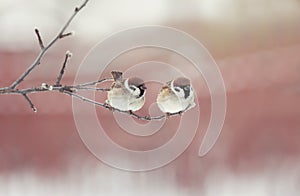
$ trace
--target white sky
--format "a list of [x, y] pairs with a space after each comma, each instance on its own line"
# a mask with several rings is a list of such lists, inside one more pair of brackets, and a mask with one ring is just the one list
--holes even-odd
[[[98, 40], [104, 36], [120, 30], [126, 28], [139, 25], [158, 24], [166, 24], [170, 22], [205, 21], [220, 24], [225, 24], [246, 23], [253, 20], [257, 22], [266, 19], [274, 19], [275, 22], [279, 18], [300, 18], [300, 1], [294, 0], [279, 1], [263, 0], [189, 0], [185, 1], [181, 0], [129, 0], [125, 1], [119, 0], [112, 0], [108, 1], [100, 0], [91, 0], [88, 5], [73, 22], [71, 28], [75, 30], [77, 35], [84, 37], [86, 41]], [[74, 7], [80, 4], [81, 0], [67, 0], [63, 1], [55, 0], [50, 1], [46, 0], [0, 0], [0, 47], [3, 48], [14, 45], [30, 47], [35, 38], [32, 31], [35, 26], [39, 27], [46, 37], [51, 35], [58, 30], [71, 13]]]

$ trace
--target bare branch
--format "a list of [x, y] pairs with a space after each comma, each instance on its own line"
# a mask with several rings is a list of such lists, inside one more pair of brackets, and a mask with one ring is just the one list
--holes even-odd
[[99, 91], [106, 92], [110, 90], [110, 88], [103, 88], [89, 87], [77, 87], [76, 89], [80, 90], [84, 90]]
[[[74, 85], [76, 86], [71, 85], [67, 85], [61, 86], [63, 85], [55, 86], [57, 85], [52, 86], [45, 83], [42, 83], [41, 86], [37, 87], [28, 88], [22, 89], [10, 89], [6, 88], [0, 89], [0, 94], [26, 94], [42, 92], [51, 91], [57, 91], [61, 92], [65, 91], [72, 92], [76, 92], [79, 90], [88, 90], [102, 91], [104, 92], [109, 90], [111, 89], [105, 88], [94, 88], [90, 87], [90, 90], [89, 87], [82, 87], [79, 85]], [[99, 81], [95, 81], [97, 82], [92, 82], [95, 83], [99, 83]]]
[[83, 7], [85, 7], [88, 1], [89, 0], [85, 0], [85, 1], [80, 7], [76, 7], [75, 10], [75, 12], [79, 12]]
[[72, 92], [66, 91], [61, 92], [77, 98], [85, 102], [91, 103], [95, 105], [103, 107], [109, 109], [109, 107], [105, 104], [103, 104], [99, 102], [97, 102], [82, 96]]
[[67, 28], [72, 21], [73, 19], [81, 9], [85, 7], [89, 0], [85, 0], [81, 5], [81, 6], [75, 8], [73, 14], [62, 28], [59, 33], [57, 37], [60, 38], [61, 38], [61, 37], [64, 33]]
[[79, 99], [85, 102], [91, 103], [91, 104], [102, 107], [114, 112], [116, 111], [117, 112], [126, 114], [131, 116], [140, 120], [144, 120], [148, 121], [155, 120], [161, 120], [167, 118], [171, 116], [180, 115], [182, 115], [186, 110], [179, 112], [174, 113], [170, 113], [166, 115], [154, 116], [155, 117], [147, 116], [142, 116], [135, 113], [131, 111], [123, 111], [112, 107], [107, 104], [104, 104], [87, 98], [82, 96], [75, 93], [69, 92], [61, 92], [64, 93]]
[[73, 54], [69, 51], [67, 51], [65, 55], [65, 57], [62, 68], [61, 69], [59, 75], [55, 84], [55, 86], [61, 86], [61, 82], [63, 75], [65, 71], [66, 65], [68, 61], [68, 59], [70, 59], [72, 55]]
[[[147, 116], [140, 116], [130, 111], [123, 111], [112, 107], [107, 104], [100, 103], [95, 101], [82, 96], [75, 93], [68, 92], [64, 92], [62, 93], [68, 94], [85, 102], [91, 103], [97, 106], [99, 106], [107, 109], [111, 111], [116, 111], [118, 112], [127, 114], [139, 119], [146, 120], [151, 120], [151, 117]], [[162, 117], [164, 117], [163, 115]]]
[[72, 31], [67, 33], [61, 34], [59, 38], [63, 38], [69, 36], [74, 35], [74, 32]]
[[[87, 98], [80, 95], [76, 93], [78, 90], [84, 90], [91, 89], [89, 90], [107, 91], [111, 89], [103, 88], [104, 89], [88, 87], [80, 85], [71, 86], [73, 85], [67, 86], [52, 86], [45, 83], [44, 83], [39, 87], [30, 88], [24, 89], [12, 89], [0, 90], [0, 94], [22, 94], [26, 99], [29, 103], [34, 112], [36, 109], [31, 101], [27, 95], [28, 94], [32, 93], [45, 92], [51, 92], [56, 91], [61, 93], [70, 95], [71, 96], [81, 100], [103, 108], [105, 108], [111, 111], [123, 113], [131, 116], [140, 120], [144, 120], [148, 121], [155, 120], [161, 120], [170, 117], [170, 116], [179, 115], [183, 114], [188, 108], [185, 110], [181, 112], [173, 113], [164, 115], [156, 116], [142, 116], [131, 111], [124, 111], [114, 108], [109, 105], [105, 103], [101, 103]], [[111, 78], [107, 78], [98, 81], [86, 83], [82, 85], [90, 84], [88, 85], [93, 84], [101, 82], [106, 81]]]
[[31, 108], [34, 112], [37, 112], [37, 110], [30, 98], [28, 97], [26, 93], [25, 93], [21, 95], [23, 95], [23, 96], [29, 104]]
[[62, 85], [61, 82], [66, 69], [67, 63], [71, 56], [71, 52], [67, 51], [60, 71], [56, 81], [54, 85], [49, 85], [45, 83], [42, 83], [41, 86], [29, 88], [19, 89], [15, 88], [40, 64], [42, 59], [45, 54], [58, 40], [73, 34], [72, 32], [65, 33], [66, 29], [80, 10], [86, 5], [89, 0], [85, 0], [80, 6], [75, 8], [74, 12], [66, 22], [62, 28], [52, 40], [45, 46], [42, 39], [39, 29], [35, 28], [35, 33], [37, 37], [41, 50], [37, 57], [28, 69], [8, 87], [0, 88], [0, 94], [17, 94], [22, 95], [29, 104], [30, 108], [35, 112], [37, 112], [36, 108], [28, 95], [32, 93], [47, 92], [51, 92], [55, 91], [60, 93], [69, 95], [83, 101], [94, 105], [100, 107], [107, 109], [114, 112], [118, 112], [126, 114], [138, 119], [143, 120], [149, 121], [154, 120], [160, 120], [176, 115], [180, 115], [185, 112], [188, 108], [188, 106], [186, 110], [180, 112], [151, 117], [147, 115], [143, 116], [135, 113], [131, 111], [123, 111], [115, 108], [105, 103], [101, 103], [87, 98], [76, 93], [80, 90], [85, 90], [100, 91], [104, 92], [110, 90], [110, 88], [99, 88], [95, 85], [102, 83], [109, 81], [113, 81], [113, 78], [106, 78], [91, 82], [81, 84], [71, 85]]
[[82, 84], [74, 85], [75, 88], [77, 88], [89, 86], [93, 86], [98, 84], [101, 83], [108, 81], [113, 81], [113, 79], [111, 78], [104, 78], [106, 79], [97, 80], [99, 81], [90, 82]]
[[36, 35], [38, 39], [39, 45], [42, 51], [44, 49], [44, 45], [40, 34], [38, 28], [33, 29], [35, 30]]
[[61, 39], [65, 32], [65, 31], [74, 18], [82, 8], [86, 5], [89, 0], [85, 0], [81, 5], [80, 7], [76, 7], [73, 14], [71, 16], [67, 21], [60, 31], [58, 33], [53, 39], [53, 40], [48, 43], [41, 51], [31, 66], [16, 80], [8, 87], [11, 89], [15, 89], [27, 76], [31, 73], [33, 69], [39, 65], [41, 60], [44, 55], [52, 45], [53, 45], [60, 39]]

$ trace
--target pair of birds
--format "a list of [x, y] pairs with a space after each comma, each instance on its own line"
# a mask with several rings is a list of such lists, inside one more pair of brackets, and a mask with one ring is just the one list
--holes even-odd
[[[145, 98], [146, 88], [144, 81], [138, 77], [124, 78], [122, 72], [116, 71], [112, 71], [111, 73], [114, 81], [108, 93], [106, 104], [108, 104], [112, 107], [124, 111], [129, 111], [133, 112], [138, 110], [142, 108], [145, 102]], [[189, 79], [183, 77], [179, 77], [166, 83], [166, 85], [162, 87], [157, 97], [157, 103], [160, 110], [167, 115], [174, 113], [180, 113], [185, 111], [195, 106], [194, 99], [194, 93]]]

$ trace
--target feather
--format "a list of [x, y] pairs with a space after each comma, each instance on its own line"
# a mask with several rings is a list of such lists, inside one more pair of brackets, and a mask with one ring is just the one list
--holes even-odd
[[123, 73], [119, 71], [112, 71], [111, 74], [114, 80], [114, 81], [118, 82], [122, 82], [123, 78], [123, 76], [122, 78]]

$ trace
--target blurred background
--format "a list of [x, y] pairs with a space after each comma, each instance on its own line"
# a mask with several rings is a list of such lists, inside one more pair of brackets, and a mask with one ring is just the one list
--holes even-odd
[[[94, 45], [113, 33], [121, 30], [140, 25], [166, 25], [186, 32], [198, 39], [210, 52], [219, 66], [225, 82], [227, 93], [227, 114], [223, 130], [213, 149], [204, 157], [197, 157], [198, 150], [210, 118], [210, 99], [206, 92], [198, 97], [201, 107], [200, 125], [196, 136], [189, 148], [178, 158], [167, 166], [148, 172], [126, 172], [112, 168], [97, 160], [84, 145], [77, 132], [72, 114], [72, 101], [70, 97], [59, 94], [39, 93], [30, 96], [38, 109], [38, 113], [33, 113], [22, 96], [0, 95], [0, 195], [173, 195], [202, 195], [206, 196], [223, 195], [253, 195], [257, 196], [274, 195], [300, 195], [300, 189], [300, 100], [300, 0], [184, 0], [133, 0], [123, 1], [119, 0], [103, 1], [90, 0], [86, 8], [81, 11], [70, 26], [68, 30], [74, 30], [76, 34], [60, 41], [46, 54], [40, 66], [24, 82], [20, 87], [38, 86], [43, 82], [53, 83], [57, 76], [66, 50], [70, 50], [73, 54], [63, 79], [64, 84], [72, 84], [78, 67], [85, 56]], [[0, 86], [8, 86], [31, 64], [39, 52], [39, 47], [33, 29], [38, 26], [45, 42], [49, 41], [57, 32], [72, 13], [75, 6], [82, 1], [0, 0]], [[160, 52], [151, 52], [151, 59], [171, 62], [169, 56], [162, 56]], [[110, 135], [126, 146], [126, 138], [117, 133]], [[148, 59], [146, 52], [137, 55], [132, 54], [131, 58]], [[105, 112], [98, 118], [111, 119], [109, 113]], [[131, 65], [132, 59], [127, 59], [126, 64]], [[89, 69], [85, 73], [88, 81]]]

